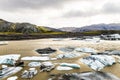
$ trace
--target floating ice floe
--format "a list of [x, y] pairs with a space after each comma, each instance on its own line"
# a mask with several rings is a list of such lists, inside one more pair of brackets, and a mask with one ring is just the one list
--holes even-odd
[[92, 53], [93, 54], [97, 53], [97, 50], [90, 48], [85, 47], [83, 48], [76, 48], [75, 51], [79, 52]]
[[6, 65], [2, 65], [1, 68], [3, 69], [9, 67]]
[[18, 60], [20, 57], [20, 55], [18, 54], [12, 54], [8, 55], [1, 55], [0, 58], [0, 64], [14, 64], [14, 61]]
[[0, 45], [7, 45], [9, 43], [6, 41], [0, 41]]
[[19, 78], [16, 76], [12, 76], [14, 77], [10, 77], [6, 80], [17, 80]]
[[39, 62], [30, 62], [28, 65], [28, 66], [33, 67], [38, 67], [42, 64]]
[[119, 78], [116, 76], [110, 73], [104, 72], [85, 72], [83, 73], [70, 73], [60, 74], [56, 76], [54, 76], [47, 80], [120, 80], [120, 78]]
[[74, 69], [79, 69], [80, 67], [80, 65], [71, 63], [61, 63], [60, 66], [67, 67], [76, 68]]
[[3, 64], [14, 65], [15, 61], [12, 59], [6, 59], [1, 63]]
[[53, 38], [53, 41], [63, 41], [65, 39], [63, 38]]
[[51, 62], [42, 62], [41, 66], [40, 67], [41, 71], [39, 72], [47, 71], [48, 72], [54, 69], [55, 67], [55, 65]]
[[100, 38], [92, 37], [94, 38], [89, 39], [85, 39], [85, 41], [95, 42], [97, 42], [95, 43], [100, 42]]
[[45, 57], [36, 56], [33, 56], [29, 57], [22, 57], [21, 60], [34, 60], [32, 61], [36, 60], [45, 61], [50, 60], [50, 58], [45, 56]]
[[76, 64], [68, 63], [61, 63], [60, 66], [59, 66], [55, 69], [60, 70], [66, 70], [79, 69], [80, 67], [80, 65]]
[[57, 58], [50, 58], [50, 60], [57, 60]]
[[44, 64], [46, 66], [53, 66], [53, 63], [51, 62], [42, 62], [42, 64]]
[[93, 49], [94, 48], [81, 47], [67, 47], [63, 48], [60, 48], [59, 50], [67, 53], [76, 52], [80, 52], [89, 53], [93, 53], [93, 54], [97, 53], [97, 50]]
[[59, 66], [55, 69], [60, 70], [72, 70], [74, 68], [68, 67], [63, 66], [65, 67], [62, 66]]
[[22, 78], [33, 78], [38, 72], [35, 68], [31, 68], [28, 70], [24, 70], [24, 72], [22, 74]]
[[75, 37], [77, 38], [73, 38], [70, 40], [83, 40], [83, 38], [81, 38]]
[[58, 50], [65, 52], [70, 52], [74, 51], [75, 47], [63, 47], [65, 48], [61, 48]]
[[111, 34], [109, 35], [101, 35], [101, 38], [105, 40], [120, 40], [120, 35], [118, 34]]
[[93, 69], [99, 71], [104, 68], [104, 67], [113, 65], [115, 63], [115, 59], [111, 56], [105, 55], [92, 55], [90, 56], [79, 60], [84, 63]]
[[22, 71], [22, 67], [7, 67], [1, 70], [0, 71], [0, 78], [4, 78], [12, 75], [20, 71], [21, 69]]
[[104, 54], [109, 55], [120, 55], [120, 51], [118, 50], [108, 50], [99, 54], [103, 54], [104, 56]]
[[57, 59], [68, 58], [73, 58], [81, 56], [82, 54], [86, 54], [84, 53], [79, 53], [73, 52], [71, 53], [66, 53], [57, 55]]

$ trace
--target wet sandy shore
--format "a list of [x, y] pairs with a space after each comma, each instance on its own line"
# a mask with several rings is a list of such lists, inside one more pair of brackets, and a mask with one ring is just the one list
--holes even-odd
[[[120, 50], [120, 41], [101, 41], [98, 43], [86, 41], [76, 40], [65, 39], [60, 41], [53, 41], [53, 39], [38, 39], [36, 40], [29, 40], [13, 41], [8, 41], [8, 45], [0, 45], [0, 55], [9, 54], [21, 54], [21, 57], [28, 56], [40, 56], [39, 54], [34, 51], [36, 49], [50, 47], [58, 50], [57, 52], [56, 52], [51, 56], [53, 57], [63, 52], [60, 51], [58, 49], [62, 47], [70, 46], [79, 47], [86, 47], [93, 48], [99, 51], [110, 50]], [[67, 59], [52, 61], [55, 63], [69, 62], [70, 63], [76, 63], [80, 64], [81, 68], [76, 70], [75, 68], [75, 70], [67, 71], [57, 71], [56, 69], [52, 71], [47, 73], [48, 72], [44, 72], [40, 73], [40, 72], [33, 78], [29, 80], [47, 80], [50, 74], [65, 73], [79, 72], [94, 71], [86, 65], [80, 62], [79, 60], [81, 57], [78, 58], [71, 59]], [[117, 76], [120, 77], [120, 64], [118, 63], [114, 65], [113, 66], [104, 68], [102, 71], [108, 72], [112, 73]], [[17, 80], [28, 80], [26, 79], [22, 79], [20, 78], [21, 76], [22, 71], [26, 69], [30, 69], [29, 68], [27, 65], [29, 61], [26, 61], [25, 64], [25, 66], [23, 70], [14, 75], [11, 76], [15, 76], [15, 75], [19, 77], [19, 79]], [[39, 70], [39, 67], [36, 68]], [[5, 80], [7, 79], [2, 79]]]

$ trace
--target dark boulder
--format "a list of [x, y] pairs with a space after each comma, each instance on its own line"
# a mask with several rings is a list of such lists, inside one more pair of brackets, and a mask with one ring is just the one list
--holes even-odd
[[50, 54], [56, 52], [58, 50], [53, 49], [49, 47], [48, 48], [40, 49], [35, 50], [40, 54]]

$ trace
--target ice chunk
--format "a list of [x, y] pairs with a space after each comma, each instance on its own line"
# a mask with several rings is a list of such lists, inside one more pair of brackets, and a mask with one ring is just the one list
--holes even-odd
[[29, 57], [22, 57], [21, 60], [35, 60], [46, 61], [51, 59], [48, 57], [44, 57], [36, 56], [33, 56]]
[[73, 68], [75, 68], [79, 69], [80, 67], [81, 66], [77, 64], [67, 63], [61, 63], [60, 66], [65, 66]]
[[46, 66], [53, 66], [52, 62], [43, 62], [42, 64]]
[[96, 53], [97, 51], [91, 48], [87, 48], [85, 47], [83, 48], [76, 48], [75, 51], [79, 52], [92, 53]]
[[68, 67], [59, 66], [58, 65], [57, 70], [72, 70], [74, 68]]
[[33, 67], [37, 67], [41, 65], [41, 63], [39, 62], [30, 62], [28, 65], [28, 66]]
[[11, 54], [9, 55], [1, 55], [0, 58], [0, 64], [4, 63], [5, 61], [9, 59], [10, 60], [11, 60], [15, 61], [19, 59], [20, 55], [21, 54]]
[[10, 77], [6, 80], [17, 80], [19, 78], [16, 76], [12, 76], [14, 77]]
[[64, 52], [70, 52], [74, 51], [75, 47], [67, 47], [63, 48], [58, 49]]
[[49, 80], [120, 80], [120, 78], [119, 78], [116, 76], [110, 73], [97, 71], [95, 72], [91, 72], [77, 73], [68, 73], [62, 74], [55, 76], [53, 76], [47, 80], [51, 79]]
[[73, 58], [81, 56], [83, 53], [79, 53], [73, 52], [71, 53], [60, 54], [56, 57], [59, 59], [66, 58]]
[[90, 56], [79, 60], [84, 63], [93, 69], [99, 71], [105, 67], [108, 66], [113, 65], [114, 62], [115, 64], [115, 60], [112, 56], [104, 55], [92, 55]]

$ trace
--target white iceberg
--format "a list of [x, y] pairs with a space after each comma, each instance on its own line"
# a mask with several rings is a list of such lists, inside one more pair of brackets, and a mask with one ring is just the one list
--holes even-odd
[[106, 51], [101, 53], [101, 54], [112, 55], [120, 55], [120, 50], [106, 50]]
[[51, 62], [42, 62], [43, 65], [48, 66], [53, 66], [53, 63]]
[[60, 66], [65, 66], [78, 69], [80, 68], [80, 65], [71, 63], [61, 63]]
[[6, 80], [17, 80], [19, 78], [16, 76], [12, 76], [14, 77], [10, 77]]
[[73, 53], [68, 53], [60, 54], [56, 57], [59, 59], [66, 58], [73, 58], [81, 56], [81, 55], [85, 53], [81, 53], [71, 52]]
[[7, 45], [9, 43], [6, 41], [0, 41], [0, 45]]
[[65, 67], [62, 66], [59, 66], [55, 69], [60, 70], [72, 70], [74, 68], [68, 67], [63, 66]]
[[65, 52], [70, 52], [74, 51], [75, 47], [70, 47], [72, 46], [68, 47], [70, 46], [67, 47], [61, 48], [58, 50]]
[[94, 43], [100, 42], [101, 39], [96, 37], [94, 37], [90, 39], [88, 38], [89, 39], [85, 39], [85, 41], [96, 42]]
[[85, 47], [81, 48], [76, 48], [75, 51], [79, 52], [92, 53], [97, 53], [97, 50], [90, 48]]
[[22, 57], [21, 60], [32, 60], [35, 61], [33, 60], [37, 61], [35, 60], [46, 61], [51, 59], [48, 57], [44, 57], [36, 56], [33, 56], [29, 57]]
[[42, 64], [39, 62], [30, 62], [28, 65], [28, 66], [33, 67], [38, 67]]
[[[10, 54], [8, 55], [1, 55], [0, 58], [0, 64], [6, 63], [6, 65], [8, 61], [8, 63], [11, 62], [15, 63], [13, 62], [19, 59], [21, 55], [19, 54]], [[11, 61], [12, 60], [14, 61]]]
[[40, 73], [41, 72], [45, 71], [49, 72], [55, 68], [55, 65], [51, 62], [42, 62], [41, 66], [40, 67], [40, 71], [41, 69]]
[[99, 71], [104, 68], [104, 67], [113, 65], [115, 63], [115, 59], [111, 56], [105, 55], [92, 55], [90, 56], [79, 60], [84, 63], [93, 69]]
[[35, 68], [31, 68], [28, 70], [24, 70], [24, 72], [22, 74], [22, 78], [33, 78], [38, 72]]
[[93, 71], [95, 72], [90, 72], [76, 73], [67, 73], [61, 74], [58, 76], [53, 76], [48, 79], [49, 80], [120, 80], [120, 78], [111, 73], [98, 71]]
[[2, 69], [0, 72], [0, 78], [4, 78], [12, 75], [20, 71], [21, 69], [22, 71], [22, 67], [9, 67]]

